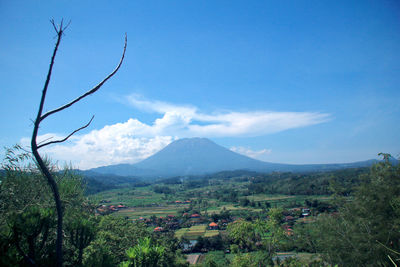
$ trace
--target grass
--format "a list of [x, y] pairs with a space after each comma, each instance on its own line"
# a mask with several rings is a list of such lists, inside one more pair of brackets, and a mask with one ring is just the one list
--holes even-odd
[[180, 238], [184, 236], [189, 229], [190, 228], [182, 228], [180, 229], [175, 232], [175, 236], [178, 238]]
[[259, 202], [262, 201], [266, 201], [283, 200], [295, 198], [295, 196], [281, 195], [273, 195], [259, 194], [257, 195], [247, 196], [247, 198], [251, 201]]
[[259, 212], [263, 210], [261, 209], [249, 207], [243, 207], [238, 205], [228, 204], [227, 205], [223, 205], [216, 207], [208, 208], [207, 211], [210, 214], [218, 214], [222, 212], [223, 210], [234, 211], [243, 210], [247, 210], [251, 209], [252, 211]]
[[115, 213], [112, 214], [115, 216], [128, 217], [131, 219], [136, 219], [142, 217], [147, 218], [153, 216], [153, 215], [157, 217], [165, 217], [168, 215], [177, 215], [178, 211], [182, 209], [183, 207], [187, 207], [189, 205], [177, 205], [173, 204], [171, 205], [160, 206], [146, 207], [138, 207], [123, 209]]
[[190, 240], [194, 240], [198, 238], [199, 236], [206, 237], [211, 237], [219, 235], [219, 230], [207, 230], [207, 225], [196, 225], [189, 228], [182, 228], [178, 230], [175, 232], [175, 236], [178, 238], [184, 237]]
[[[218, 214], [225, 210], [239, 213], [243, 211], [261, 212], [262, 210], [258, 204], [261, 203], [263, 207], [266, 201], [273, 207], [283, 207], [287, 208], [304, 205], [305, 200], [310, 200], [317, 199], [325, 201], [331, 197], [323, 196], [284, 195], [280, 194], [275, 195], [267, 194], [256, 194], [248, 196], [241, 196], [240, 198], [246, 198], [256, 203], [255, 207], [248, 206], [244, 207], [237, 204], [239, 203], [222, 202], [216, 199], [210, 197], [210, 191], [217, 190], [222, 185], [214, 186], [209, 186], [187, 190], [182, 189], [180, 185], [168, 185], [175, 193], [170, 195], [155, 193], [152, 186], [138, 187], [131, 187], [128, 185], [127, 187], [104, 191], [90, 196], [91, 202], [98, 203], [105, 202], [106, 205], [117, 205], [122, 204], [130, 208], [113, 213], [114, 216], [125, 217], [132, 219], [136, 219], [142, 217], [147, 218], [152, 216], [161, 217], [165, 217], [168, 215], [178, 215], [184, 208], [189, 208], [189, 204], [169, 204], [178, 200], [182, 201], [186, 200], [190, 200], [194, 203], [197, 199], [207, 200], [207, 212], [210, 214]], [[226, 187], [233, 188], [240, 192], [244, 190], [247, 183], [226, 182]], [[198, 210], [202, 213], [206, 210], [198, 204], [194, 204], [194, 208]], [[189, 236], [196, 235], [200, 235], [200, 233], [190, 233]]]
[[95, 203], [99, 203], [103, 200], [107, 201], [111, 205], [117, 205], [121, 203], [127, 206], [133, 207], [154, 205], [157, 203], [164, 203], [167, 199], [163, 194], [159, 194], [152, 191], [150, 187], [145, 187], [131, 188], [120, 188], [106, 191], [95, 194], [90, 196], [90, 200]]
[[204, 235], [204, 237], [211, 237], [216, 236], [220, 234], [219, 231], [220, 230], [207, 230]]

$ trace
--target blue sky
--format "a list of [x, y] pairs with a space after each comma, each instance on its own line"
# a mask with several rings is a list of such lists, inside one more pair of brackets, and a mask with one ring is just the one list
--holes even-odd
[[153, 154], [177, 138], [200, 136], [209, 138], [219, 144], [235, 151], [264, 161], [287, 163], [325, 163], [350, 162], [375, 158], [380, 151], [400, 155], [400, 5], [398, 1], [6, 1], [0, 0], [0, 106], [1, 118], [0, 145], [4, 147], [19, 143], [28, 145], [40, 97], [55, 39], [55, 33], [49, 19], [72, 21], [61, 43], [56, 61], [45, 109], [50, 110], [69, 101], [86, 91], [114, 69], [122, 52], [124, 33], [129, 34], [126, 58], [121, 69], [99, 92], [66, 111], [44, 121], [40, 130], [41, 138], [64, 136], [84, 124], [95, 114], [95, 119], [89, 128], [79, 133], [67, 143], [46, 148], [42, 151], [59, 162], [71, 162], [75, 167], [86, 168], [118, 163], [134, 163]]

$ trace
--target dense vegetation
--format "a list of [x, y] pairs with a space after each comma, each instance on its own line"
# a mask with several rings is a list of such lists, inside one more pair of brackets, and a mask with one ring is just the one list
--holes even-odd
[[[267, 266], [271, 265], [294, 266], [394, 266], [399, 263], [400, 243], [400, 166], [391, 164], [389, 155], [383, 155], [385, 159], [371, 168], [351, 169], [329, 172], [307, 173], [282, 173], [262, 174], [244, 171], [224, 172], [213, 175], [186, 178], [178, 177], [158, 181], [151, 184], [138, 182], [119, 184], [115, 183], [105, 191], [95, 189], [105, 185], [98, 181], [92, 182], [67, 169], [62, 171], [52, 168], [59, 187], [64, 211], [64, 266], [188, 266], [184, 254], [198, 256], [198, 266]], [[0, 187], [0, 266], [53, 266], [56, 234], [55, 209], [48, 185], [29, 156], [10, 149], [3, 164]]]
[[[156, 235], [141, 223], [136, 223], [112, 216], [95, 216], [94, 207], [84, 195], [83, 179], [68, 170], [61, 172], [54, 168], [50, 168], [57, 179], [65, 215], [64, 224], [64, 266], [117, 266], [121, 264], [125, 266], [144, 266], [148, 262], [154, 264], [146, 266], [185, 266], [186, 264], [177, 247], [177, 240], [166, 233]], [[51, 196], [50, 189], [40, 173], [27, 154], [19, 154], [10, 149], [2, 166], [6, 171], [2, 173], [0, 187], [0, 266], [55, 266], [55, 242], [56, 236], [55, 209]], [[157, 251], [157, 256], [148, 252], [149, 248]], [[51, 167], [50, 163], [46, 163]]]

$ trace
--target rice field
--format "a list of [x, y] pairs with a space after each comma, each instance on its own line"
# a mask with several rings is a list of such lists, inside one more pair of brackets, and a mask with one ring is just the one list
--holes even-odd
[[196, 225], [189, 228], [182, 228], [178, 230], [175, 232], [175, 236], [178, 238], [184, 237], [190, 240], [194, 240], [198, 238], [199, 236], [206, 237], [211, 237], [219, 235], [219, 230], [207, 230], [207, 225]]
[[146, 218], [148, 218], [154, 215], [154, 216], [159, 217], [165, 217], [168, 215], [177, 215], [178, 210], [179, 210], [189, 205], [180, 205], [178, 206], [173, 204], [171, 205], [160, 206], [148, 207], [138, 207], [122, 209], [117, 212], [113, 213], [114, 216], [124, 217], [128, 217], [131, 219], [137, 219], [141, 217]]

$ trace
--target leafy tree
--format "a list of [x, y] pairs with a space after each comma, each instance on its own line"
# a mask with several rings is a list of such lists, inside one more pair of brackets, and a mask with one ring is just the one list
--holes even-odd
[[316, 225], [314, 224], [309, 224], [299, 223], [294, 226], [294, 228], [293, 235], [291, 239], [294, 247], [297, 251], [302, 252], [316, 253], [317, 251], [318, 240], [316, 239], [319, 239], [318, 235], [320, 232], [316, 230]]
[[[55, 251], [56, 245], [56, 235], [55, 204], [51, 200], [51, 189], [33, 161], [29, 153], [25, 153], [18, 145], [11, 149], [7, 149], [7, 153], [2, 165], [4, 172], [1, 177], [0, 188], [0, 243], [2, 251], [0, 255], [0, 262], [2, 266], [11, 266], [27, 264], [32, 265], [56, 265]], [[59, 171], [46, 159], [45, 163], [52, 172], [60, 192], [60, 199], [64, 212], [73, 217], [79, 211], [83, 219], [94, 213], [85, 207], [89, 206], [85, 199], [83, 194], [82, 179], [69, 170]], [[68, 237], [63, 251], [72, 251]], [[76, 261], [71, 258], [65, 264], [76, 265]]]
[[126, 267], [130, 266], [135, 267], [148, 267], [165, 266], [165, 261], [164, 257], [165, 253], [165, 247], [151, 244], [151, 240], [148, 236], [143, 239], [139, 240], [137, 244], [133, 247], [129, 248], [126, 252], [128, 258], [128, 262], [123, 262], [120, 266]]
[[240, 205], [244, 207], [247, 207], [250, 203], [249, 199], [245, 198], [241, 198], [239, 202]]
[[97, 224], [98, 222], [94, 216], [87, 213], [78, 211], [74, 213], [73, 212], [67, 213], [65, 224], [65, 231], [67, 238], [67, 240], [70, 245], [70, 254], [69, 260], [73, 266], [81, 266], [83, 258], [83, 252], [85, 248], [89, 245], [94, 238], [96, 234], [97, 230]]
[[128, 266], [137, 267], [165, 267], [172, 266], [181, 267], [189, 265], [185, 262], [179, 261], [179, 258], [173, 257], [169, 254], [167, 247], [154, 241], [151, 237], [145, 237], [139, 240], [137, 244], [133, 247], [129, 248], [126, 252], [127, 258], [128, 256], [128, 261], [123, 262], [119, 265], [122, 267], [130, 267]]
[[202, 264], [203, 267], [221, 267], [230, 266], [230, 264], [229, 260], [225, 257], [225, 253], [222, 251], [212, 251], [208, 253], [207, 253], [204, 260]]
[[101, 217], [100, 221], [97, 226], [98, 229], [94, 240], [84, 249], [83, 256], [83, 261], [84, 265], [93, 266], [116, 266], [123, 261], [126, 255], [125, 250], [136, 245], [138, 240], [150, 235], [144, 224], [138, 223], [133, 223], [127, 220], [108, 215]]
[[[231, 249], [236, 255], [232, 266], [266, 266], [266, 264], [270, 264], [272, 257], [285, 239], [285, 235], [281, 226], [282, 220], [282, 209], [272, 208], [268, 214], [270, 219], [266, 220], [258, 219], [253, 222], [241, 220], [235, 222], [228, 225], [227, 231], [232, 243]], [[252, 251], [257, 251], [257, 253], [252, 252], [251, 257], [250, 254], [241, 254], [244, 252], [250, 252]], [[258, 257], [254, 257], [255, 254]]]
[[[45, 245], [51, 243], [51, 239], [44, 238], [47, 227], [49, 225], [47, 212], [51, 205], [46, 201], [48, 200], [46, 195], [49, 191], [47, 186], [35, 172], [31, 172], [34, 168], [31, 163], [29, 153], [22, 151], [21, 147], [17, 145], [12, 148], [6, 149], [6, 154], [2, 164], [4, 170], [1, 174], [0, 189], [0, 241], [2, 253], [0, 255], [0, 265], [5, 266], [14, 266], [23, 263], [34, 265], [43, 258], [38, 255], [38, 253], [44, 253]], [[39, 243], [44, 245], [34, 246]], [[30, 190], [33, 185], [34, 190]], [[45, 204], [41, 205], [44, 200]]]
[[351, 202], [345, 202], [339, 209], [338, 214], [320, 216], [316, 225], [316, 240], [318, 247], [318, 251], [323, 253], [324, 259], [328, 262], [345, 266], [386, 266], [399, 263], [398, 251], [400, 251], [400, 165], [392, 165], [389, 155], [384, 154], [384, 161], [373, 166], [368, 174], [361, 176], [361, 183], [356, 190], [354, 198]]
[[231, 240], [232, 244], [237, 244], [241, 252], [242, 251], [251, 251], [255, 249], [255, 243], [260, 240], [260, 236], [257, 236], [255, 229], [255, 225], [251, 222], [243, 220], [238, 220], [228, 225], [227, 229], [228, 235]]
[[250, 253], [246, 253], [244, 254], [240, 253], [236, 255], [235, 256], [232, 262], [231, 266], [236, 267], [251, 267], [268, 266], [272, 266], [274, 265], [272, 259], [268, 254], [263, 251], [258, 251], [256, 252]]
[[51, 246], [49, 251], [48, 241], [52, 243], [49, 237], [50, 231], [54, 225], [53, 214], [53, 210], [37, 206], [30, 206], [25, 209], [23, 213], [15, 213], [11, 215], [8, 222], [11, 227], [12, 235], [12, 242], [15, 246], [19, 254], [31, 265], [36, 265], [48, 261], [51, 252]]

